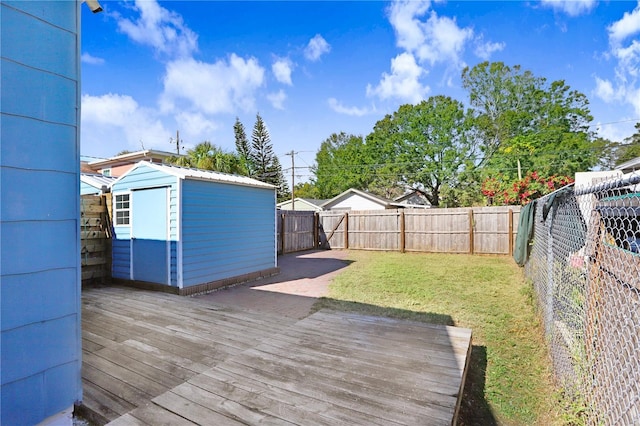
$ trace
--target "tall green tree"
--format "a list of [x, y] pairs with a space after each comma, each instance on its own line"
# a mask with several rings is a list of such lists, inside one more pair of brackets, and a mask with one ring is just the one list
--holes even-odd
[[397, 187], [413, 187], [421, 189], [431, 204], [437, 206], [441, 205], [443, 192], [447, 188], [454, 188], [461, 183], [461, 178], [465, 172], [474, 167], [477, 151], [472, 116], [459, 101], [443, 96], [434, 96], [416, 105], [403, 105], [392, 115], [386, 117], [375, 125], [373, 133], [366, 138], [370, 155], [378, 161], [382, 159], [381, 166], [388, 184], [393, 183]]
[[316, 197], [326, 199], [331, 198], [352, 187], [358, 189], [367, 190], [371, 175], [368, 154], [362, 137], [341, 132], [332, 134], [322, 142], [320, 147], [316, 154], [315, 162], [311, 169], [314, 176], [311, 180], [316, 192]]
[[251, 158], [252, 151], [243, 125], [237, 116], [233, 127], [235, 140], [236, 151], [240, 159], [245, 170], [243, 174], [249, 176], [253, 176], [255, 166], [252, 165]]
[[501, 173], [506, 179], [517, 180], [519, 169], [522, 175], [535, 171], [544, 176], [559, 175], [572, 175], [576, 172], [588, 170], [597, 164], [600, 157], [599, 144], [593, 142], [593, 136], [588, 130], [591, 117], [587, 96], [570, 88], [563, 80], [548, 82], [545, 78], [535, 76], [529, 71], [524, 71], [518, 66], [510, 67], [500, 62], [484, 62], [472, 68], [464, 68], [462, 75], [463, 86], [468, 90], [470, 103], [474, 110], [476, 126], [481, 143], [482, 164], [486, 175], [492, 176]]
[[269, 133], [263, 120], [259, 113], [257, 114], [252, 133], [252, 142], [250, 154], [251, 163], [255, 166], [254, 177], [265, 181], [271, 183], [270, 178], [274, 178], [271, 168], [273, 162], [274, 154]]
[[252, 133], [252, 142], [249, 157], [250, 163], [253, 170], [253, 177], [267, 183], [269, 183], [277, 187], [279, 200], [285, 199], [290, 195], [287, 182], [284, 176], [279, 160], [274, 153], [268, 130], [260, 114], [257, 114]]
[[286, 201], [284, 200], [290, 199], [291, 195], [288, 185], [287, 181], [284, 176], [280, 162], [277, 156], [274, 156], [272, 162], [270, 166], [270, 174], [273, 178], [269, 183], [273, 184], [277, 189], [277, 202]]

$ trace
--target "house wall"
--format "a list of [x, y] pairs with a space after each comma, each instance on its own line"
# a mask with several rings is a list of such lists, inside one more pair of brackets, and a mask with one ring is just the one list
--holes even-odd
[[88, 184], [84, 182], [80, 182], [80, 194], [83, 195], [90, 195], [99, 194], [101, 193], [101, 189], [95, 187]]
[[385, 206], [360, 196], [356, 194], [352, 194], [336, 203], [330, 206], [330, 210], [384, 210]]
[[[138, 167], [111, 187], [114, 199], [114, 213], [115, 211], [115, 195], [122, 193], [131, 193], [131, 190], [164, 186], [169, 187], [169, 230], [168, 235], [171, 253], [170, 258], [170, 274], [172, 286], [178, 286], [177, 275], [178, 208], [178, 178], [148, 167]], [[114, 237], [112, 243], [112, 278], [131, 279], [131, 226], [116, 225], [114, 220]], [[158, 206], [158, 208], [165, 208], [165, 206]]]
[[0, 367], [0, 425], [32, 425], [70, 409], [82, 397], [81, 376], [79, 207], [79, 64], [79, 1], [0, 1], [0, 135]]
[[193, 180], [184, 180], [182, 191], [182, 232], [183, 278], [184, 287], [188, 287], [276, 267], [275, 216], [275, 195], [273, 189], [268, 189]]
[[[316, 206], [310, 204], [301, 200], [297, 199], [295, 201], [295, 211], [321, 211], [321, 209]], [[279, 204], [278, 208], [282, 210], [294, 210], [292, 207], [293, 201], [289, 200]]]

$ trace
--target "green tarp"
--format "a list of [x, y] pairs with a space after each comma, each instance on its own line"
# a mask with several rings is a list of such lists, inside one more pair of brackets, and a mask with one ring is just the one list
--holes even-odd
[[526, 205], [521, 209], [518, 228], [514, 250], [513, 257], [516, 262], [519, 266], [524, 266], [529, 256], [529, 243], [533, 233], [536, 201], [532, 201]]

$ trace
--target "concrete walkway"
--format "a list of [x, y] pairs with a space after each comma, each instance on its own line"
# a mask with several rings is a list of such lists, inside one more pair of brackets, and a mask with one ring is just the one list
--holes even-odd
[[224, 305], [298, 319], [302, 319], [309, 315], [311, 308], [318, 298], [327, 295], [329, 282], [344, 268], [349, 265], [346, 251], [336, 250], [319, 250], [286, 254], [278, 257], [278, 265], [281, 270], [280, 274], [264, 279], [234, 286], [195, 297], [203, 301], [209, 301], [215, 304]]

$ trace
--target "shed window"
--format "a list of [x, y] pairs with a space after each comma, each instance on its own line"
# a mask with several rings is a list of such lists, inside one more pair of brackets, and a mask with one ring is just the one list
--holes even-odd
[[115, 225], [130, 225], [130, 194], [120, 194], [115, 196]]

